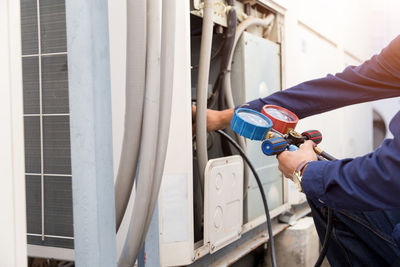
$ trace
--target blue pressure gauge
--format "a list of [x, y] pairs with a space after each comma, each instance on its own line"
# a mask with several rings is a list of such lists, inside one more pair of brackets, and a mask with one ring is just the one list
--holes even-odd
[[267, 132], [271, 130], [273, 125], [272, 121], [269, 118], [262, 114], [253, 110], [245, 108], [240, 108], [235, 111], [231, 123], [231, 127], [235, 132], [244, 137], [253, 140], [264, 140]]

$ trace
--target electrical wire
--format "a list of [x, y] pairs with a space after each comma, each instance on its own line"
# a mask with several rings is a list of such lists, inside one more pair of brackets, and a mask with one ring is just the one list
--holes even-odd
[[324, 151], [322, 151], [321, 156], [330, 161], [336, 160], [336, 158]]
[[[333, 229], [333, 214], [332, 209], [328, 207], [327, 224], [327, 228], [322, 246], [322, 248], [319, 256], [314, 266], [315, 267], [320, 267], [327, 253], [330, 237], [332, 233]], [[337, 159], [323, 150], [320, 156], [318, 154], [318, 159], [321, 160], [325, 160], [332, 161]]]
[[325, 235], [324, 240], [320, 254], [314, 266], [315, 267], [320, 267], [326, 255], [328, 249], [330, 237], [333, 229], [333, 213], [331, 208], [328, 208], [327, 229]]
[[253, 165], [252, 164], [244, 151], [236, 141], [230, 136], [221, 130], [219, 130], [215, 131], [225, 138], [237, 149], [250, 168], [255, 178], [259, 188], [261, 195], [265, 211], [267, 222], [267, 227], [269, 236], [269, 240], [268, 241], [271, 253], [271, 262], [273, 267], [277, 267], [276, 261], [275, 248], [274, 244], [274, 240], [270, 215], [267, 201], [264, 190], [263, 189], [261, 181]]

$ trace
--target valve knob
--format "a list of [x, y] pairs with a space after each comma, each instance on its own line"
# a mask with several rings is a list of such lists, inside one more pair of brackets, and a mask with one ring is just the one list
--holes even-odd
[[288, 143], [294, 145], [298, 146], [300, 144], [304, 142], [304, 137], [295, 131], [294, 130], [290, 130], [287, 135], [287, 139]]
[[303, 132], [302, 135], [303, 136], [308, 140], [312, 140], [314, 143], [319, 144], [322, 140], [322, 135], [320, 131], [316, 130], [310, 130]]
[[273, 125], [271, 120], [269, 118], [262, 114], [253, 110], [245, 108], [240, 108], [235, 111], [233, 117], [231, 121], [231, 127], [235, 132], [244, 137], [253, 140], [264, 140], [266, 135], [271, 129]]
[[283, 138], [279, 136], [275, 136], [275, 137], [270, 138], [263, 141], [262, 145], [262, 149], [263, 153], [269, 156], [278, 154], [286, 149], [287, 149], [288, 145], [287, 141]]

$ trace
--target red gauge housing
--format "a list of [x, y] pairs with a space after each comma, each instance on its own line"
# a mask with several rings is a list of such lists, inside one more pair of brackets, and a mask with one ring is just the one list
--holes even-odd
[[261, 113], [268, 117], [273, 123], [273, 129], [283, 134], [287, 134], [290, 130], [294, 130], [299, 120], [297, 116], [292, 112], [282, 107], [274, 105], [266, 105], [262, 107]]

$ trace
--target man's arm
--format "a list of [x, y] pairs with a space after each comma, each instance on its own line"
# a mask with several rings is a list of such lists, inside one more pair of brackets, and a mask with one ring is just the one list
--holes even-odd
[[[400, 112], [391, 120], [390, 129], [394, 136], [394, 139], [386, 139], [381, 146], [374, 152], [361, 157], [350, 159], [338, 160], [330, 162], [310, 162], [304, 172], [302, 181], [303, 189], [308, 197], [328, 206], [334, 208], [364, 211], [382, 209], [387, 210], [400, 208]], [[288, 152], [284, 152], [288, 157], [293, 156]]]
[[372, 57], [371, 59], [356, 67], [352, 66], [347, 67], [343, 72], [335, 75], [329, 75], [326, 77], [305, 82], [286, 90], [275, 93], [267, 97], [254, 100], [248, 103], [248, 107], [258, 111], [266, 104], [272, 104], [284, 107], [292, 111], [300, 118], [302, 118], [345, 106], [379, 99], [400, 96], [400, 35], [377, 55]]
[[[395, 139], [387, 139], [375, 152], [353, 159], [338, 160], [331, 162], [310, 162], [305, 169], [302, 182], [304, 191], [310, 199], [314, 199], [317, 203], [324, 204], [333, 208], [356, 210], [362, 210], [391, 209], [400, 208], [399, 196], [400, 192], [400, 112], [393, 118], [390, 127]], [[294, 112], [301, 118], [352, 104], [360, 103], [378, 99], [400, 96], [400, 35], [386, 48], [378, 55], [373, 57], [358, 67], [348, 67], [341, 73], [320, 79], [309, 81], [262, 99], [258, 99], [248, 103], [250, 108], [260, 110], [264, 104], [273, 104], [285, 107]], [[307, 146], [295, 152], [284, 152], [279, 155], [280, 168], [286, 175], [291, 174], [299, 163], [305, 160], [312, 160], [307, 151], [312, 153], [312, 146]]]
[[[356, 67], [352, 66], [347, 67], [343, 72], [335, 75], [329, 75], [326, 77], [305, 82], [290, 88], [283, 91], [277, 92], [267, 97], [254, 100], [244, 105], [259, 112], [265, 104], [272, 104], [284, 107], [292, 111], [300, 118], [302, 118], [334, 109], [353, 104], [386, 98], [400, 96], [400, 36], [398, 36], [378, 55], [372, 57], [371, 59]], [[228, 126], [233, 114], [233, 109], [220, 111], [208, 110], [208, 129], [212, 130], [224, 128]]]
[[[382, 147], [373, 153], [358, 158], [341, 160], [330, 162], [310, 162], [305, 169], [303, 177], [303, 189], [308, 196], [334, 208], [366, 210], [399, 208], [400, 180], [400, 113], [398, 113], [392, 121], [390, 128], [395, 138], [387, 140], [383, 143]], [[248, 107], [258, 111], [266, 104], [275, 104], [286, 108], [292, 111], [302, 118], [348, 105], [386, 98], [400, 96], [400, 36], [394, 40], [378, 55], [373, 57], [358, 67], [348, 67], [341, 73], [323, 78], [306, 82], [264, 98], [255, 100], [248, 103]], [[284, 151], [278, 158], [281, 170], [294, 168], [293, 161], [305, 161], [296, 155], [300, 153], [306, 154], [305, 149], [312, 149], [311, 146], [295, 152]], [[229, 122], [233, 112], [229, 109], [228, 115], [219, 125], [227, 126]]]
[[[305, 169], [302, 182], [303, 188], [308, 197], [333, 208], [356, 210], [394, 209], [400, 207], [399, 195], [400, 187], [400, 111], [393, 119], [390, 125], [390, 129], [395, 138], [385, 140], [381, 147], [374, 152], [354, 159], [337, 160], [332, 162], [310, 162]], [[249, 103], [252, 108], [258, 109], [266, 103], [280, 105], [290, 109], [302, 118], [347, 105], [400, 95], [400, 37], [398, 37], [378, 55], [374, 57], [357, 67], [348, 67], [341, 73], [328, 77], [307, 82], [265, 98], [253, 101]], [[280, 168], [288, 173], [292, 172], [293, 166], [305, 160], [304, 151], [284, 152], [279, 156]], [[313, 151], [310, 146], [308, 150]]]

